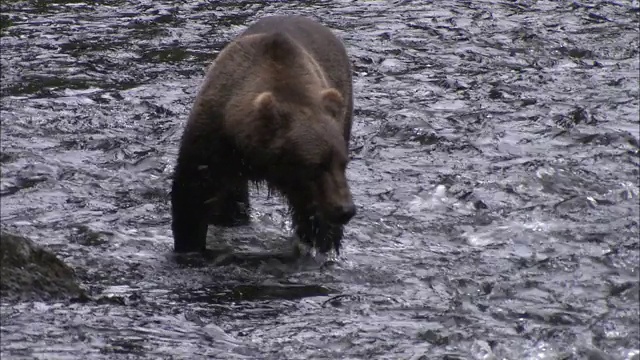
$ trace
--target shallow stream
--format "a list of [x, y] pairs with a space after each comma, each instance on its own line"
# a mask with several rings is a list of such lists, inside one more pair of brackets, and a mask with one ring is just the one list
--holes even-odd
[[[639, 244], [639, 1], [286, 1], [83, 1], [2, 1], [0, 22], [1, 78], [1, 226], [27, 236], [50, 249], [74, 268], [94, 301], [84, 302], [2, 304], [1, 359], [127, 359], [150, 358], [297, 359], [636, 359], [640, 358]], [[210, 247], [227, 246], [234, 252], [223, 258], [173, 256], [168, 192], [179, 138], [205, 68], [223, 46], [249, 23], [268, 14], [304, 14], [321, 20], [343, 37], [354, 65], [355, 116], [349, 177], [359, 213], [347, 228], [342, 257], [333, 265], [290, 259], [290, 224], [281, 200], [255, 193], [252, 224], [246, 228], [210, 231]]]

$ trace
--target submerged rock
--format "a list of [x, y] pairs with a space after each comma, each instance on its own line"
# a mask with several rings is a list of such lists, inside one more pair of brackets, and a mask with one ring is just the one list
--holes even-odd
[[35, 300], [44, 301], [58, 299], [65, 299], [81, 297], [85, 297], [85, 293], [79, 284], [72, 268], [59, 259], [52, 253], [42, 248], [29, 239], [2, 231], [0, 235], [0, 298], [4, 301], [22, 301]]

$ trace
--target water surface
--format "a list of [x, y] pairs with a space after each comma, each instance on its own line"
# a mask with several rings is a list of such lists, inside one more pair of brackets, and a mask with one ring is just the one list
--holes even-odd
[[[184, 358], [265, 359], [638, 359], [640, 351], [639, 308], [639, 112], [638, 1], [420, 1], [186, 2], [113, 0], [109, 1], [3, 1], [0, 32], [1, 63], [2, 226], [35, 239], [74, 267], [94, 302], [4, 304], [2, 308], [1, 358], [90, 359]], [[346, 230], [343, 256], [331, 266], [288, 258], [290, 225], [281, 200], [256, 193], [251, 227], [231, 230], [211, 229], [209, 246], [233, 249], [228, 257], [177, 257], [173, 256], [168, 192], [179, 139], [206, 66], [230, 39], [252, 21], [269, 14], [305, 14], [325, 22], [344, 39], [353, 62], [356, 104], [349, 177], [359, 213]]]

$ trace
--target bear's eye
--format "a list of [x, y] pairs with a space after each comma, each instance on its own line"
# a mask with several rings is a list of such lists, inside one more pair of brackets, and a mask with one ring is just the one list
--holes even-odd
[[320, 161], [316, 161], [312, 163], [309, 170], [310, 170], [309, 176], [316, 178], [329, 171], [330, 171], [330, 165], [331, 165], [330, 161], [324, 159], [320, 159]]

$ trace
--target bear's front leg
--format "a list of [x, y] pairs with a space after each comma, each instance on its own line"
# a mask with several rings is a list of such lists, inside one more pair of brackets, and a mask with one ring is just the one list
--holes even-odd
[[206, 216], [206, 208], [203, 196], [205, 192], [205, 180], [200, 172], [195, 169], [187, 170], [184, 166], [178, 165], [174, 174], [171, 196], [172, 206], [172, 228], [174, 239], [174, 251], [180, 253], [184, 252], [203, 251], [206, 249], [206, 235], [208, 226]]
[[336, 255], [340, 254], [341, 242], [343, 235], [343, 226], [330, 223], [316, 216], [303, 211], [294, 211], [293, 216], [293, 224], [296, 234], [301, 241], [326, 255], [332, 248], [336, 250]]

